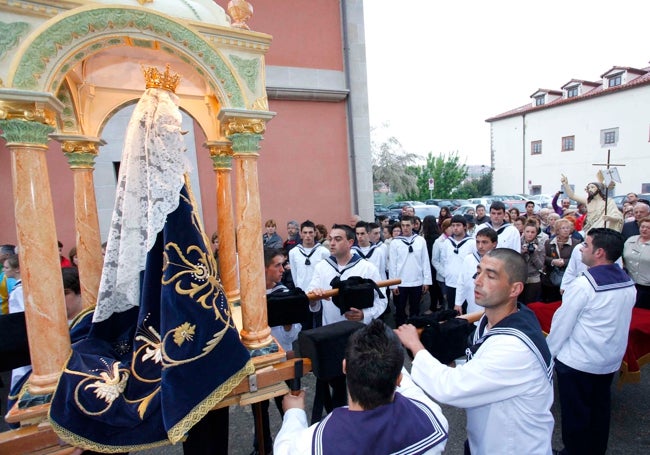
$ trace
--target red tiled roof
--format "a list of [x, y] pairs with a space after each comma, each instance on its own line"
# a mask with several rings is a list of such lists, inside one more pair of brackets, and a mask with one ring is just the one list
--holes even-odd
[[540, 88], [530, 96], [531, 98], [536, 94], [542, 92], [554, 95], [562, 95], [562, 92], [557, 90], [547, 89]]
[[646, 71], [644, 70], [630, 67], [614, 66], [613, 67], [606, 71], [606, 72], [599, 76], [600, 78], [614, 70], [620, 70], [642, 75], [646, 73]]
[[577, 79], [572, 79], [569, 81], [561, 87], [563, 89], [568, 86], [574, 83], [578, 83], [584, 85], [592, 86], [595, 87], [601, 84], [601, 82], [595, 82]]
[[543, 110], [571, 103], [575, 103], [598, 96], [603, 96], [613, 94], [622, 91], [650, 84], [650, 72], [645, 72], [648, 70], [635, 70], [644, 74], [622, 85], [605, 88], [600, 84], [587, 92], [577, 96], [569, 98], [559, 98], [543, 105], [534, 106], [530, 103], [525, 105], [486, 119], [486, 123], [515, 116], [530, 112]]

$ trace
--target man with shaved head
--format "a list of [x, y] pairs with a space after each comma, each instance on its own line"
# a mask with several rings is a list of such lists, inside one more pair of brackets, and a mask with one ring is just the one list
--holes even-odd
[[527, 279], [526, 263], [520, 253], [504, 248], [497, 248], [486, 253], [477, 267], [474, 296], [477, 304], [486, 309], [473, 337], [473, 345], [469, 347], [467, 363], [451, 368], [439, 362], [424, 348], [413, 325], [407, 324], [400, 326], [396, 331], [401, 341], [414, 355], [411, 374], [415, 383], [437, 401], [467, 409], [467, 432], [466, 453], [479, 454], [551, 454], [551, 440], [554, 421], [550, 410], [553, 400], [551, 355], [534, 313], [516, 301]]

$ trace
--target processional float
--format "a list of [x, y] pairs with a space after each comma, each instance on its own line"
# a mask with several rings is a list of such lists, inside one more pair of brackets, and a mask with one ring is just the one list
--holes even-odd
[[[63, 15], [55, 9], [44, 13], [53, 17], [18, 48], [5, 83], [0, 83], [0, 128], [11, 156], [16, 226], [26, 300], [26, 319], [33, 372], [17, 405], [7, 414], [7, 421], [22, 424], [22, 429], [0, 435], [0, 451], [18, 452], [68, 453], [71, 448], [60, 446], [58, 436], [80, 447], [111, 449], [98, 437], [80, 434], [83, 424], [62, 421], [70, 408], [51, 416], [59, 435], [54, 434], [47, 416], [52, 401], [75, 407], [79, 416], [96, 417], [113, 413], [128, 422], [119, 410], [121, 401], [131, 407], [130, 416], [141, 419], [160, 412], [162, 428], [142, 446], [179, 441], [194, 422], [214, 407], [252, 403], [286, 392], [285, 380], [294, 377], [295, 365], [271, 338], [266, 315], [260, 200], [257, 167], [259, 145], [267, 123], [275, 115], [267, 110], [262, 57], [271, 37], [241, 28], [197, 26], [139, 6], [109, 6], [72, 1], [65, 4], [72, 9]], [[173, 61], [205, 77], [210, 93], [203, 103], [203, 125], [212, 125], [205, 141], [216, 173], [221, 260], [226, 264], [219, 280], [185, 179], [181, 160], [161, 162], [163, 194], [156, 194], [140, 208], [150, 209], [154, 220], [145, 223], [138, 212], [122, 213], [121, 230], [112, 230], [108, 258], [102, 268], [92, 175], [94, 160], [104, 141], [87, 132], [98, 132], [103, 120], [94, 118], [93, 103], [102, 94], [72, 73], [86, 69], [85, 61], [100, 51], [116, 47], [149, 48], [147, 58], [164, 49]], [[96, 318], [89, 333], [94, 342], [72, 352], [64, 304], [46, 153], [50, 138], [60, 142], [74, 175], [77, 241], [85, 306], [113, 300]], [[229, 349], [228, 360], [239, 359], [218, 374], [221, 383], [205, 387], [203, 396], [189, 412], [172, 410], [174, 403], [165, 404], [163, 376], [191, 365], [213, 356], [220, 345]], [[138, 153], [165, 142], [170, 150], [182, 144], [178, 123], [179, 112], [169, 85], [174, 75], [161, 71], [148, 74], [151, 85], [141, 100], [169, 108], [162, 122], [144, 108], [141, 121], [162, 126], [153, 142], [142, 132]], [[194, 322], [167, 308], [142, 312], [140, 303], [156, 295], [164, 300], [190, 297], [196, 310], [210, 317], [197, 316]], [[148, 169], [132, 172], [144, 160], [140, 154], [125, 169], [119, 184], [124, 200], [141, 201], [126, 174], [149, 178]], [[138, 441], [135, 432], [111, 450], [121, 450]], [[131, 247], [147, 254], [126, 262]], [[192, 345], [198, 346], [191, 357], [179, 352]], [[175, 201], [161, 210], [156, 203], [166, 198]], [[157, 364], [160, 374], [139, 367]], [[240, 312], [241, 324], [238, 334], [233, 320]], [[234, 203], [229, 180], [234, 168]], [[119, 95], [122, 103], [134, 98], [129, 93]], [[173, 229], [174, 219], [190, 229]], [[202, 329], [206, 324], [198, 319], [210, 320], [210, 334]], [[140, 290], [131, 279], [135, 276], [144, 283]], [[122, 274], [122, 265], [130, 270], [131, 280]], [[122, 335], [107, 337], [117, 326]], [[125, 294], [114, 286], [119, 282], [127, 289]], [[303, 373], [309, 371], [309, 362], [303, 362]], [[25, 407], [26, 401], [44, 403]], [[15, 32], [24, 33], [26, 28], [14, 27]], [[139, 180], [140, 191], [149, 186]], [[215, 46], [228, 47], [216, 53]]]

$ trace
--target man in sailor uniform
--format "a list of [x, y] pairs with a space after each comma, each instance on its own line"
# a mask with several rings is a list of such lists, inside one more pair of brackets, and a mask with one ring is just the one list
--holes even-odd
[[561, 454], [604, 454], [607, 450], [610, 416], [610, 390], [613, 376], [619, 369], [628, 341], [628, 334], [636, 293], [633, 281], [615, 262], [623, 252], [624, 237], [613, 229], [595, 228], [589, 231], [582, 250], [582, 261], [589, 268], [566, 287], [562, 304], [553, 317], [551, 328], [547, 341], [552, 354], [556, 359], [556, 368], [562, 416], [562, 436], [565, 447]]
[[370, 238], [368, 223], [362, 221], [357, 223], [355, 229], [357, 245], [353, 246], [354, 252], [375, 265], [379, 271], [382, 280], [386, 280], [386, 248], [381, 244], [372, 244]]
[[389, 277], [402, 279], [401, 285], [391, 287], [396, 308], [395, 319], [396, 326], [403, 324], [406, 320], [406, 306], [409, 305], [409, 316], [416, 316], [420, 314], [420, 300], [432, 283], [431, 269], [429, 265], [429, 257], [426, 242], [424, 238], [413, 233], [413, 216], [402, 216], [401, 225], [402, 234], [392, 239], [389, 249]]
[[437, 401], [467, 409], [467, 435], [466, 452], [475, 455], [510, 454], [535, 454], [552, 455], [551, 442], [554, 421], [550, 410], [553, 400], [552, 373], [552, 358], [538, 322], [533, 312], [526, 307], [517, 303], [517, 298], [522, 291], [527, 278], [526, 264], [521, 255], [505, 248], [497, 248], [485, 254], [478, 266], [475, 287], [476, 304], [485, 308], [485, 314], [480, 320], [473, 339], [473, 344], [468, 350], [468, 363], [451, 368], [439, 362], [423, 347], [414, 325], [406, 324], [396, 330], [400, 340], [414, 355], [411, 374], [415, 383]]
[[392, 453], [409, 454], [441, 454], [446, 444], [448, 424], [439, 406], [427, 397], [421, 389], [414, 384], [406, 370], [402, 367], [404, 360], [404, 352], [395, 334], [382, 322], [378, 320], [352, 334], [348, 342], [342, 368], [347, 373], [349, 406], [337, 408], [321, 422], [308, 427], [305, 411], [305, 392], [301, 391], [298, 396], [286, 395], [283, 402], [285, 413], [282, 426], [275, 440], [274, 451], [275, 455], [332, 454], [350, 453], [379, 455]]
[[460, 314], [477, 312], [483, 309], [476, 304], [474, 294], [474, 276], [476, 275], [477, 267], [484, 255], [488, 252], [496, 248], [498, 240], [497, 232], [492, 229], [486, 227], [476, 235], [476, 251], [464, 257], [460, 276], [459, 285], [457, 289], [454, 309]]
[[[318, 263], [315, 268], [314, 274], [306, 292], [312, 292], [319, 297], [324, 291], [332, 289], [331, 282], [337, 276], [342, 280], [355, 276], [371, 279], [376, 282], [380, 281], [381, 277], [376, 267], [371, 263], [362, 259], [358, 254], [352, 252], [352, 246], [356, 236], [350, 226], [335, 224], [331, 230], [329, 236], [331, 256]], [[378, 318], [384, 311], [386, 307], [386, 299], [375, 292], [374, 297], [374, 303], [371, 308], [361, 309], [353, 308], [341, 315], [339, 308], [329, 299], [310, 302], [310, 308], [312, 312], [318, 311], [322, 304], [323, 316], [322, 325], [326, 325], [345, 320], [359, 321], [367, 324], [374, 319]]]
[[475, 253], [476, 249], [476, 243], [473, 238], [467, 234], [467, 221], [465, 217], [461, 215], [454, 215], [451, 220], [452, 235], [443, 242], [440, 255], [440, 263], [444, 265], [447, 303], [450, 309], [454, 309], [456, 298], [456, 290], [461, 286], [461, 277], [463, 269], [464, 258], [468, 255]]
[[329, 256], [329, 251], [321, 244], [315, 242], [315, 234], [316, 230], [315, 225], [311, 220], [305, 220], [300, 227], [300, 235], [302, 243], [291, 249], [288, 254], [291, 267], [291, 273], [295, 286], [305, 291], [310, 283], [317, 263]]
[[521, 249], [521, 236], [517, 228], [513, 225], [504, 221], [506, 208], [504, 203], [500, 201], [494, 201], [490, 207], [490, 221], [487, 222], [476, 227], [476, 234], [482, 229], [486, 227], [490, 227], [496, 231], [498, 235], [498, 243], [497, 248], [509, 248], [519, 253]]

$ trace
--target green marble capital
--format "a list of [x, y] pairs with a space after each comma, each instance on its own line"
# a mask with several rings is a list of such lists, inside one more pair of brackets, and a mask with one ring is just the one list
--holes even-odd
[[213, 167], [215, 170], [219, 169], [223, 169], [232, 170], [232, 155], [220, 154], [210, 155], [213, 163]]
[[93, 152], [78, 152], [64, 152], [69, 164], [72, 169], [93, 169], [95, 160], [97, 153]]
[[0, 129], [2, 129], [0, 136], [6, 140], [8, 144], [29, 144], [42, 145], [46, 146], [49, 141], [48, 135], [56, 130], [52, 126], [38, 122], [18, 119], [10, 119], [6, 120], [0, 120]]
[[232, 149], [234, 153], [241, 153], [256, 154], [260, 148], [259, 144], [263, 137], [261, 134], [249, 133], [235, 133], [227, 137], [232, 143]]

